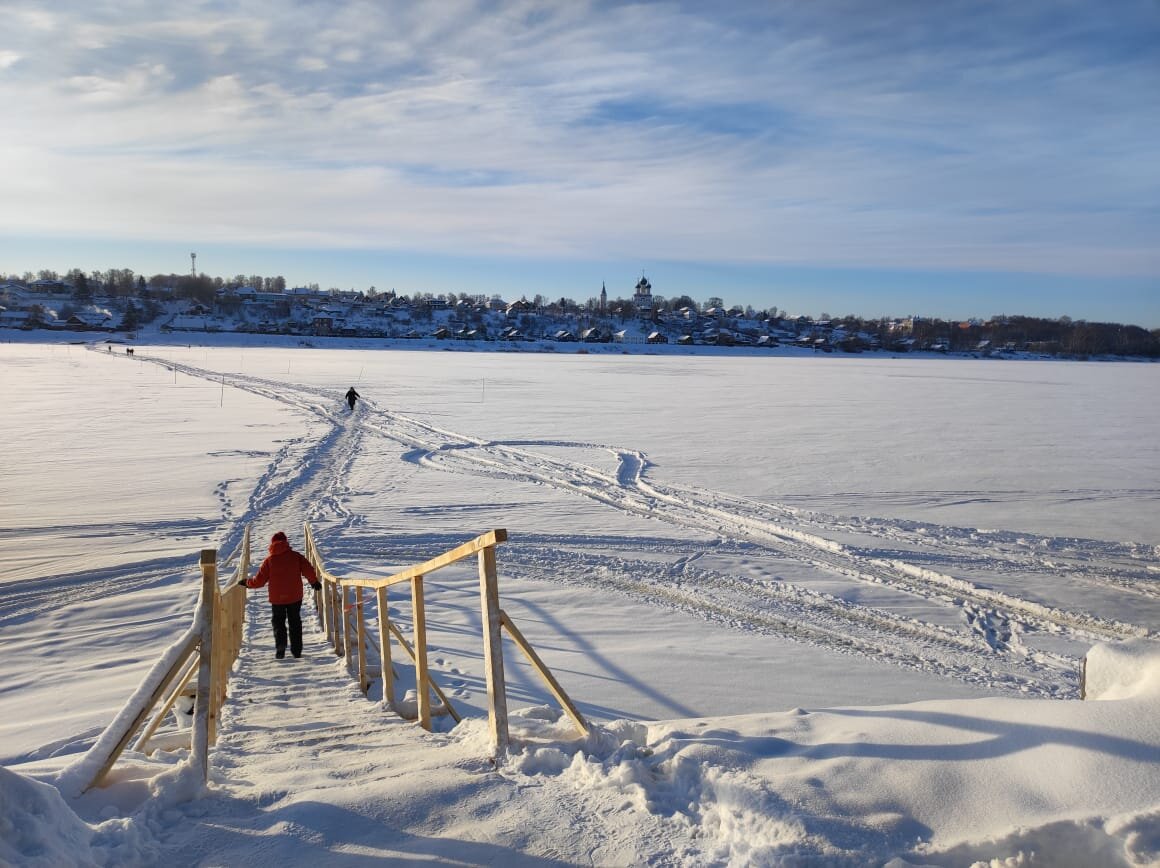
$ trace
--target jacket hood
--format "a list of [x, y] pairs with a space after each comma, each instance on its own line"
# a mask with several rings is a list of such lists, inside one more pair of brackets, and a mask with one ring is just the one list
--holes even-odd
[[269, 554], [279, 554], [290, 549], [287, 535], [280, 531], [274, 534], [269, 545]]

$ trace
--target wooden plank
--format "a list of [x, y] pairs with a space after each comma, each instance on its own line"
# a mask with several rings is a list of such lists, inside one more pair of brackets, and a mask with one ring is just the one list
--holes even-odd
[[379, 619], [380, 667], [382, 680], [383, 706], [391, 709], [395, 709], [393, 672], [390, 645], [388, 588], [381, 588], [376, 590], [376, 599]]
[[418, 704], [418, 720], [423, 729], [431, 731], [431, 710], [428, 669], [425, 613], [422, 574], [412, 578], [412, 598], [414, 641], [414, 651], [413, 655], [415, 664]]
[[489, 726], [493, 747], [497, 753], [506, 752], [509, 738], [506, 690], [502, 648], [501, 615], [498, 594], [498, 584], [494, 545], [481, 550], [478, 554], [485, 675], [488, 697]]
[[507, 629], [509, 634], [533, 666], [540, 674], [559, 703], [575, 724], [582, 735], [588, 735], [589, 731], [587, 723], [554, 676], [510, 618], [507, 613], [501, 610], [500, 615], [503, 627]]
[[385, 578], [356, 578], [348, 577], [341, 579], [345, 584], [375, 589], [413, 580], [459, 561], [486, 548], [492, 547], [507, 540], [507, 533], [505, 529], [495, 529], [419, 565], [411, 567]]

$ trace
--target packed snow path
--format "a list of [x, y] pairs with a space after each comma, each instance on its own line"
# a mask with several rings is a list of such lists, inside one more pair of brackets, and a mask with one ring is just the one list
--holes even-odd
[[[1110, 584], [1148, 600], [1157, 599], [1157, 584], [1140, 552], [1128, 545], [1073, 539], [1063, 551], [1058, 541], [994, 533], [992, 539], [951, 527], [890, 520], [840, 517], [750, 501], [707, 489], [676, 486], [648, 478], [648, 460], [640, 451], [606, 444], [557, 441], [498, 442], [465, 435], [362, 401], [354, 414], [348, 413], [338, 392], [237, 373], [223, 374], [160, 358], [158, 364], [304, 410], [326, 423], [326, 433], [317, 440], [285, 444], [266, 470], [244, 512], [236, 516], [228, 547], [252, 519], [292, 527], [305, 519], [324, 523], [332, 534], [361, 520], [347, 508], [346, 471], [362, 450], [398, 449], [401, 460], [450, 473], [484, 475], [519, 485], [545, 485], [600, 504], [718, 539], [709, 545], [718, 552], [729, 551], [770, 567], [744, 575], [723, 572], [658, 540], [641, 547], [636, 557], [586, 550], [581, 541], [563, 548], [555, 541], [524, 537], [504, 553], [504, 573], [528, 578], [592, 584], [725, 623], [738, 630], [767, 633], [898, 664], [1021, 695], [1075, 696], [1079, 659], [1056, 650], [1071, 639], [1077, 647], [1094, 641], [1148, 636], [1147, 628], [1047, 605], [949, 573], [952, 566], [966, 575], [1053, 570], [1080, 586]], [[914, 618], [790, 581], [761, 578], [786, 563], [884, 594], [919, 601]], [[573, 450], [589, 456], [595, 449], [616, 457], [612, 473], [562, 456]], [[1093, 546], [1113, 569], [1086, 567]]]
[[[499, 773], [491, 759], [485, 720], [472, 721], [450, 734], [426, 733], [362, 695], [309, 616], [304, 625], [304, 658], [274, 659], [265, 601], [252, 595], [243, 647], [221, 718], [219, 739], [212, 753], [213, 796], [172, 808], [182, 816], [166, 818], [157, 864], [337, 864], [395, 860], [408, 863], [430, 859], [458, 864], [545, 865], [559, 864], [636, 864], [647, 853], [678, 851], [688, 836], [687, 824], [643, 813], [599, 809], [569, 782]], [[485, 842], [485, 836], [505, 842], [501, 846]]]

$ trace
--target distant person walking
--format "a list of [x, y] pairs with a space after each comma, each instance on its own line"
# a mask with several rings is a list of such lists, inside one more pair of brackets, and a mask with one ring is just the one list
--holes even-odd
[[[274, 534], [269, 545], [269, 553], [254, 576], [243, 583], [248, 588], [256, 588], [268, 585], [268, 596], [272, 611], [272, 619], [277, 659], [284, 658], [288, 637], [291, 650], [295, 659], [301, 657], [303, 648], [301, 615], [300, 610], [303, 597], [302, 578], [306, 579], [314, 590], [319, 590], [321, 586], [314, 568], [306, 557], [290, 547], [286, 534], [280, 531]], [[289, 626], [289, 637], [287, 633], [287, 621]]]
[[345, 395], [345, 397], [349, 405], [350, 411], [353, 411], [357, 400], [361, 397], [354, 387], [352, 386]]

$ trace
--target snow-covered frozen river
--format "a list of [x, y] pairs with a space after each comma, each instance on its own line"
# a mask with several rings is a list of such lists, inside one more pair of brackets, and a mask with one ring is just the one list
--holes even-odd
[[[145, 664], [191, 611], [196, 550], [210, 545], [230, 550], [249, 521], [259, 539], [311, 520], [335, 563], [373, 573], [418, 561], [495, 526], [512, 535], [499, 557], [506, 605], [553, 637], [545, 656], [567, 672], [571, 690], [592, 717], [667, 717], [993, 693], [1059, 697], [1076, 695], [1078, 660], [1093, 641], [1145, 635], [1160, 622], [1160, 365], [893, 359], [527, 354], [248, 347], [138, 346], [134, 355], [73, 345], [0, 344], [0, 391], [4, 453], [0, 516], [3, 759], [25, 758], [94, 731], [121, 702]], [[452, 637], [472, 617], [463, 605], [444, 625], [442, 665], [449, 673], [478, 671], [477, 653]], [[443, 586], [450, 599], [470, 588], [470, 572], [450, 573]], [[340, 397], [353, 384], [365, 398], [351, 416]], [[467, 689], [459, 699], [483, 707]]]

